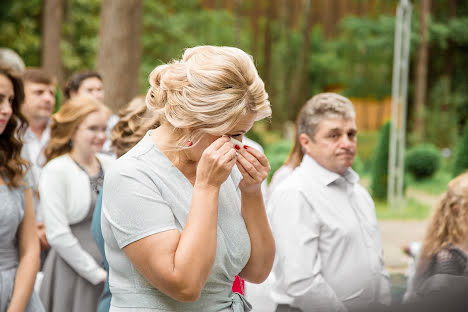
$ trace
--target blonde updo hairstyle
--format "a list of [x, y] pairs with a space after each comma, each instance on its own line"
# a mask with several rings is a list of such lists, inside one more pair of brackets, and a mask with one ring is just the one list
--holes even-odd
[[255, 121], [271, 116], [271, 110], [264, 84], [256, 69], [251, 56], [238, 48], [209, 46], [200, 46], [186, 49], [181, 60], [156, 67], [149, 76], [150, 87], [146, 97], [147, 106], [155, 113], [161, 125], [167, 122], [173, 127], [178, 139], [174, 147], [178, 149], [189, 148], [186, 143], [189, 139], [193, 143], [192, 147], [196, 145], [204, 133], [219, 136], [228, 133], [243, 118], [250, 113], [256, 113]]
[[468, 227], [467, 223], [468, 207], [468, 172], [465, 172], [449, 182], [447, 190], [442, 196], [430, 219], [423, 242], [421, 253], [421, 259], [418, 271], [422, 271], [432, 257], [442, 249], [447, 247], [452, 243], [462, 243], [468, 239]]
[[119, 120], [113, 128], [111, 133], [112, 143], [112, 147], [117, 157], [121, 156], [134, 146], [146, 133], [149, 130], [159, 126], [158, 116], [147, 109], [144, 96], [138, 96], [131, 100], [128, 105], [119, 111]]
[[110, 110], [100, 102], [89, 96], [84, 95], [80, 95], [67, 100], [61, 107], [58, 112], [53, 115], [50, 134], [50, 139], [44, 153], [46, 159], [46, 163], [55, 158], [70, 152], [72, 148], [72, 138], [79, 126], [89, 114], [100, 111], [103, 111], [110, 115]]
[[351, 101], [345, 97], [335, 93], [320, 93], [311, 98], [302, 108], [298, 117], [297, 124], [298, 134], [306, 133], [312, 141], [313, 141], [320, 122], [325, 119], [336, 118], [342, 118], [348, 120], [355, 120], [355, 110]]

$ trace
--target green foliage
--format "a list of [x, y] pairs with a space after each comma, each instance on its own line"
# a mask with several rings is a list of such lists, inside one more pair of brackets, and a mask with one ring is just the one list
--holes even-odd
[[380, 220], [390, 219], [409, 220], [424, 220], [428, 218], [432, 207], [428, 205], [424, 204], [413, 198], [409, 198], [404, 201], [401, 206], [396, 209], [391, 208], [386, 201], [379, 200], [375, 201], [376, 211], [377, 218]]
[[438, 125], [436, 126], [428, 126], [425, 130], [425, 136], [426, 140], [441, 148], [454, 146], [457, 139], [457, 127], [454, 127], [454, 120], [457, 120], [456, 108], [457, 106], [457, 98], [458, 94], [450, 92], [450, 80], [446, 77], [441, 77], [428, 92], [431, 108], [426, 110], [425, 118], [427, 125]]
[[359, 131], [358, 134], [358, 143], [357, 154], [359, 158], [362, 162], [364, 171], [369, 171], [371, 165], [372, 159], [372, 155], [377, 143], [378, 135], [378, 131]]
[[358, 173], [360, 175], [365, 172], [365, 168], [366, 170], [364, 163], [359, 156], [360, 155], [356, 155], [355, 159], [354, 160], [352, 165], [352, 169]]
[[[143, 33], [142, 42], [143, 46], [142, 65], [140, 69], [140, 80], [146, 82], [149, 74], [156, 66], [180, 58], [185, 48], [200, 45], [214, 45], [243, 46], [247, 35], [245, 32], [239, 34], [241, 42], [236, 44], [234, 41], [236, 35], [233, 31], [234, 25], [234, 17], [230, 12], [223, 10], [203, 10], [199, 1], [192, 0], [188, 1], [162, 1], [143, 0], [143, 10], [145, 13], [143, 17]], [[147, 90], [148, 83], [141, 84], [142, 92]]]
[[265, 154], [269, 161], [271, 169], [268, 177], [268, 181], [270, 181], [272, 176], [276, 170], [280, 168], [283, 164], [287, 157], [294, 143], [291, 141], [282, 140], [274, 144], [269, 145], [265, 147]]
[[40, 29], [41, 5], [42, 1], [38, 0], [32, 0], [30, 1], [1, 1], [0, 8], [0, 47], [7, 47], [12, 49], [20, 55], [27, 66], [40, 66]]
[[380, 99], [391, 94], [391, 87], [392, 67], [387, 64], [392, 64], [393, 56], [393, 38], [395, 22], [395, 18], [391, 16], [382, 15], [377, 18], [350, 16], [341, 21], [340, 26], [342, 30], [342, 34], [336, 41], [335, 47], [338, 58], [343, 60], [343, 65], [341, 69], [344, 75], [343, 79], [346, 83], [345, 95], [349, 96], [364, 97], [374, 97]]
[[447, 185], [452, 178], [451, 171], [441, 169], [436, 172], [431, 178], [422, 180], [417, 180], [410, 174], [405, 175], [408, 188], [430, 194], [435, 195], [439, 195], [446, 191]]
[[437, 171], [440, 167], [441, 163], [441, 157], [440, 152], [435, 146], [427, 144], [419, 145], [412, 148], [407, 151], [405, 157], [405, 166], [407, 171], [417, 180], [422, 180], [427, 179], [433, 176]]
[[95, 68], [97, 55], [98, 43], [99, 17], [101, 4], [101, 0], [66, 0], [66, 10], [64, 18], [63, 30], [63, 39], [61, 42], [61, 49], [65, 75], [67, 77], [78, 71], [85, 69], [91, 69]]
[[378, 142], [372, 158], [371, 184], [370, 186], [371, 192], [374, 198], [381, 200], [385, 200], [387, 198], [388, 172], [389, 145], [391, 122], [386, 122], [379, 131]]
[[[148, 89], [147, 77], [155, 66], [181, 56], [185, 48], [205, 44], [236, 46], [252, 54], [260, 74], [266, 80], [266, 50], [270, 49], [270, 81], [266, 81], [273, 110], [272, 122], [268, 129], [282, 129], [284, 123], [295, 119], [299, 107], [294, 103], [290, 103], [291, 82], [303, 44], [302, 27], [303, 13], [298, 13], [299, 22], [290, 23], [288, 13], [277, 11], [276, 17], [268, 21], [264, 1], [259, 12], [252, 12], [258, 7], [253, 0], [239, 1], [240, 9], [236, 12], [225, 8], [227, 2], [216, 1], [215, 9], [205, 9], [200, 0], [173, 0], [161, 1], [143, 0], [142, 54], [139, 78], [142, 93]], [[366, 16], [353, 16], [349, 14], [340, 21], [338, 30], [334, 36], [325, 37], [324, 25], [318, 24], [311, 29], [309, 35], [309, 53], [303, 88], [299, 97], [301, 101], [325, 90], [340, 89], [345, 96], [382, 98], [389, 95], [391, 90], [395, 18], [392, 11], [377, 9], [387, 5], [371, 5], [375, 8]], [[468, 5], [458, 0], [455, 17], [450, 17], [448, 6], [436, 3], [429, 22], [429, 47], [428, 90], [426, 108], [426, 123], [437, 127], [427, 127], [427, 141], [441, 147], [453, 147], [468, 120], [468, 59], [465, 55], [468, 44]], [[99, 33], [100, 0], [65, 0], [65, 11], [61, 47], [63, 63], [66, 77], [78, 70], [95, 67]], [[21, 55], [27, 66], [39, 66], [41, 49], [41, 19], [43, 0], [0, 1], [0, 46], [11, 48]], [[419, 16], [419, 3], [415, 2], [411, 31], [410, 64], [414, 65], [417, 60], [417, 48], [420, 41]], [[370, 146], [360, 139], [359, 157], [367, 169], [370, 156]], [[409, 117], [412, 117], [413, 76], [410, 75], [408, 90]], [[264, 44], [266, 25], [270, 25], [271, 37], [270, 47]], [[256, 17], [257, 25], [255, 32], [252, 17]]]
[[456, 176], [468, 169], [468, 122], [465, 127], [463, 135], [459, 141], [456, 148], [455, 155], [453, 174], [453, 176]]

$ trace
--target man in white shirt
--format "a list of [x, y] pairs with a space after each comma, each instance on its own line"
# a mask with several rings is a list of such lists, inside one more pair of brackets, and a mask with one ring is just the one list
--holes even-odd
[[23, 73], [25, 100], [21, 107], [21, 111], [28, 122], [28, 127], [23, 138], [24, 143], [22, 151], [22, 156], [30, 162], [31, 180], [34, 192], [34, 203], [38, 228], [38, 233], [41, 244], [41, 249], [44, 250], [49, 248], [45, 234], [45, 230], [38, 192], [38, 187], [41, 170], [45, 160], [43, 152], [50, 138], [50, 133], [49, 122], [55, 106], [55, 78], [51, 75], [43, 70], [36, 68], [27, 68]]
[[355, 121], [355, 111], [351, 102], [346, 98], [334, 93], [323, 93], [315, 96], [307, 102], [298, 119], [299, 139], [305, 155], [301, 164], [277, 187], [269, 201], [270, 219], [276, 242], [277, 252], [273, 269], [273, 278], [271, 296], [277, 304], [277, 311], [347, 311], [380, 304], [390, 304], [390, 279], [384, 268], [381, 240], [373, 201], [367, 191], [358, 183], [359, 177], [351, 168], [356, 153], [357, 143], [357, 129]]

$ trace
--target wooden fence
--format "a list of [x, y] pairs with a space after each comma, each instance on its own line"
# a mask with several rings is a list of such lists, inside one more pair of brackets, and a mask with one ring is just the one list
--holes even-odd
[[355, 107], [356, 113], [356, 120], [357, 126], [359, 131], [377, 131], [386, 121], [390, 119], [391, 115], [391, 97], [386, 97], [380, 101], [372, 98], [350, 98]]

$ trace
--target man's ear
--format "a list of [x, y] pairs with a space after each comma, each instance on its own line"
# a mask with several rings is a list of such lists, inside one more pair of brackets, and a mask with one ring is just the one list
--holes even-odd
[[304, 133], [301, 133], [299, 136], [299, 141], [301, 145], [303, 152], [310, 155], [310, 153], [309, 153], [311, 148], [310, 146], [310, 142], [312, 142], [312, 141], [308, 135]]

